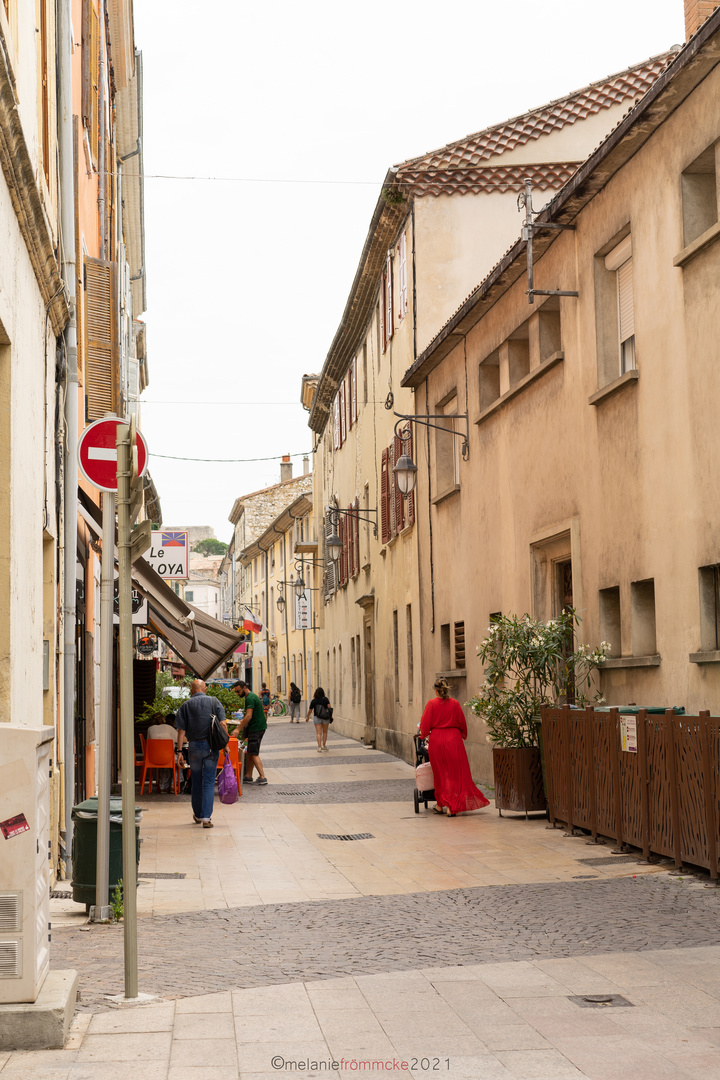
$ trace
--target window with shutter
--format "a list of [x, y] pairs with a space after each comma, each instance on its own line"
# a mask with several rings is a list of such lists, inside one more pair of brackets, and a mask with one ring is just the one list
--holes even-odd
[[[405, 501], [408, 525], [413, 525], [415, 522], [415, 493], [414, 489]], [[412, 428], [409, 423], [405, 431], [406, 439], [404, 443], [404, 453], [413, 458], [413, 439]]]
[[392, 338], [394, 330], [393, 277], [393, 265], [392, 256], [388, 253], [386, 262], [385, 281], [386, 279], [385, 300], [385, 329], [387, 342]]
[[389, 452], [387, 448], [382, 451], [381, 464], [381, 473], [380, 477], [381, 497], [380, 515], [381, 519], [381, 542], [384, 544], [388, 543], [390, 536], [390, 503], [389, 480]]
[[634, 311], [632, 271], [632, 258], [629, 258], [617, 271], [620, 352], [620, 374], [635, 368], [635, 344]]
[[398, 309], [399, 320], [402, 320], [407, 312], [407, 248], [406, 233], [403, 232], [398, 246], [399, 258], [399, 286]]
[[82, 19], [83, 70], [82, 87], [82, 101], [83, 125], [86, 131], [93, 164], [97, 166], [100, 122], [99, 111], [100, 43], [100, 25], [97, 11], [92, 0], [84, 0]]
[[340, 408], [340, 398], [339, 393], [335, 397], [333, 404], [333, 448], [338, 449], [341, 444]]
[[350, 419], [351, 425], [356, 422], [357, 418], [357, 356], [352, 360], [350, 375], [350, 396], [351, 400]]
[[355, 549], [354, 551], [355, 538], [354, 503], [348, 506], [349, 513], [346, 518], [347, 524], [347, 544], [348, 554], [347, 577], [349, 581], [354, 576], [355, 572]]
[[88, 257], [85, 261], [85, 392], [87, 404], [87, 420], [94, 420], [117, 410], [119, 399], [117, 352], [117, 338], [115, 293], [116, 289], [116, 264]]
[[348, 576], [348, 535], [346, 515], [340, 515], [339, 528], [339, 535], [342, 545], [339, 562], [339, 585], [343, 586], [347, 584]]
[[[400, 533], [404, 526], [404, 502], [393, 471], [392, 476], [392, 490], [394, 510], [394, 531], [396, 535]], [[393, 455], [393, 468], [402, 454], [402, 441], [399, 436], [395, 436], [392, 443]]]
[[[381, 350], [385, 352], [388, 341], [388, 336], [386, 332], [386, 313], [387, 275], [384, 269], [381, 278], [381, 301], [378, 308]], [[380, 355], [378, 355], [378, 371], [380, 367]]]
[[340, 445], [344, 444], [347, 434], [347, 418], [346, 383], [344, 378], [340, 385], [339, 392], [340, 427]]
[[360, 571], [360, 541], [359, 530], [360, 526], [359, 517], [359, 498], [356, 497], [354, 505], [355, 514], [352, 520], [353, 522], [354, 537], [353, 544], [354, 564], [353, 577], [357, 577]]
[[[336, 565], [329, 553], [326, 546], [325, 550], [324, 569], [324, 587], [325, 597], [328, 598], [334, 594], [337, 586], [336, 581]], [[325, 542], [334, 532], [334, 525], [332, 512], [328, 511], [325, 516]]]

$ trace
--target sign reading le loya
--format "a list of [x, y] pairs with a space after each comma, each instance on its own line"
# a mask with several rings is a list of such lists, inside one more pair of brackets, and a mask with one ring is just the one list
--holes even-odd
[[189, 545], [187, 532], [165, 531], [152, 531], [150, 551], [145, 556], [147, 561], [161, 578], [175, 580], [188, 578], [188, 563]]

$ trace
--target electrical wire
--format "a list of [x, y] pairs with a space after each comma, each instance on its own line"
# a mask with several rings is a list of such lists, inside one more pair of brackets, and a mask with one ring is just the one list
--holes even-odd
[[294, 458], [309, 456], [311, 451], [307, 450], [302, 452], [288, 455], [277, 454], [267, 457], [261, 457], [246, 459], [220, 459], [188, 457], [159, 454], [152, 452], [149, 457], [169, 460], [195, 462], [204, 463], [228, 463], [239, 464], [281, 460], [284, 456]]

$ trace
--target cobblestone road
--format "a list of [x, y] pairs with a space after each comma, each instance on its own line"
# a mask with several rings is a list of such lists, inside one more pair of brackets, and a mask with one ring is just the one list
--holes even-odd
[[[142, 990], [166, 997], [182, 997], [239, 987], [404, 970], [426, 966], [450, 966], [504, 960], [520, 960], [720, 944], [720, 890], [705, 889], [693, 882], [655, 876], [602, 881], [465, 889], [442, 892], [262, 906], [140, 919], [138, 931], [139, 971]], [[123, 979], [123, 929], [118, 926], [96, 926], [84, 931], [63, 929], [53, 932], [53, 967], [78, 967], [82, 997], [79, 1008], [94, 1011], [107, 1007], [103, 997], [113, 985], [121, 992]]]

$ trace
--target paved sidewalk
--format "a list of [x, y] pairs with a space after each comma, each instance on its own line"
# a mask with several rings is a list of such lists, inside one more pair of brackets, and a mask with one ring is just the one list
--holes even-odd
[[[67, 900], [52, 900], [52, 965], [80, 969], [82, 997], [65, 1051], [0, 1054], [0, 1080], [251, 1080], [290, 1072], [310, 1076], [402, 1073], [443, 1075], [460, 1080], [562, 1080], [565, 1076], [604, 1080], [682, 1077], [720, 1080], [720, 890], [706, 887], [707, 877], [670, 877], [667, 865], [649, 865], [549, 827], [546, 820], [499, 816], [493, 808], [452, 819], [412, 810], [413, 770], [406, 764], [331, 733], [329, 754], [317, 755], [310, 727], [275, 721], [262, 747], [269, 786], [248, 788], [235, 806], [215, 805], [213, 831], [193, 826], [188, 798], [145, 796], [139, 896], [139, 989], [157, 996], [151, 1005], [114, 1006], [106, 995], [122, 992], [122, 926], [87, 926], [84, 909]], [[621, 995], [631, 1004], [584, 1006], [569, 999], [578, 995]]]

